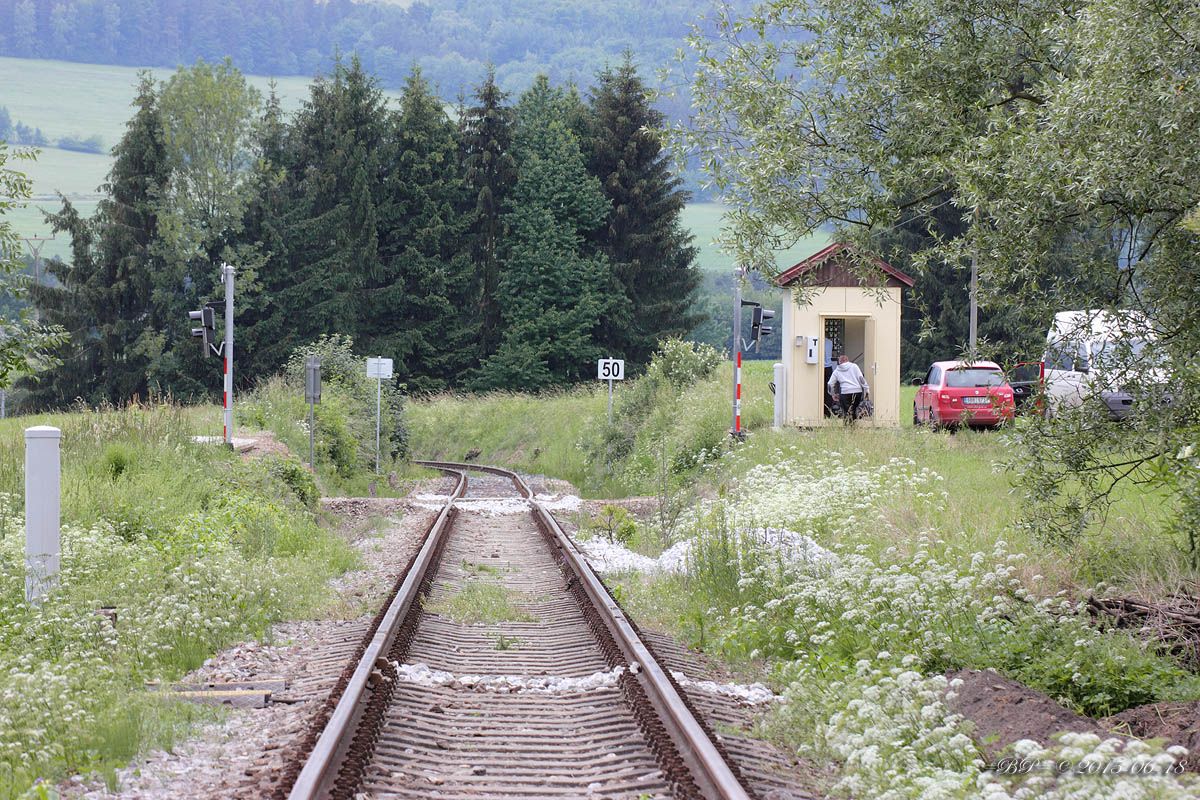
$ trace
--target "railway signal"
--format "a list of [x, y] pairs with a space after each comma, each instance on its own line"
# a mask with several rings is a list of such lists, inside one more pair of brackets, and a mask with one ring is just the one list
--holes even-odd
[[763, 324], [775, 317], [776, 311], [769, 309], [765, 309], [761, 305], [756, 303], [753, 308], [752, 317], [751, 338], [755, 346], [760, 345], [762, 337], [773, 333], [773, 326]]
[[221, 347], [216, 338], [214, 312], [212, 308], [206, 305], [203, 309], [189, 311], [189, 319], [200, 323], [199, 327], [192, 327], [191, 332], [192, 338], [201, 338], [202, 356], [220, 355]]
[[[234, 266], [222, 263], [221, 268], [221, 278], [225, 291], [225, 300], [207, 303], [201, 309], [188, 312], [189, 319], [200, 324], [190, 329], [192, 337], [201, 339], [202, 356], [214, 355], [223, 357], [223, 438], [225, 443], [232, 447], [233, 429], [233, 349], [234, 327]], [[215, 311], [223, 308], [225, 335], [223, 342], [216, 342]]]

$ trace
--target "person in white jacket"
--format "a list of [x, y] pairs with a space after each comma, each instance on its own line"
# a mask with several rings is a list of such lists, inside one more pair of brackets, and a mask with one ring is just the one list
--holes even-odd
[[848, 424], [853, 424], [864, 396], [870, 391], [860, 367], [843, 354], [839, 358], [838, 364], [833, 370], [827, 385], [840, 409], [844, 420]]

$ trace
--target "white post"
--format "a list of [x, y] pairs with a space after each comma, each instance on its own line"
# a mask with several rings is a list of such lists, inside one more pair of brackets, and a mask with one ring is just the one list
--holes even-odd
[[607, 408], [608, 414], [608, 422], [611, 426], [613, 415], [613, 403], [614, 381], [611, 377], [608, 381], [608, 404]]
[[0, 388], [0, 419], [6, 418], [6, 390]]
[[381, 408], [381, 393], [382, 377], [377, 377], [377, 404], [376, 427], [376, 466], [375, 471], [377, 475], [380, 473], [380, 430]]
[[223, 346], [224, 366], [224, 439], [226, 444], [232, 447], [234, 430], [233, 409], [233, 370], [234, 348], [234, 266], [222, 263], [221, 268], [225, 286], [225, 338]]
[[26, 601], [36, 604], [49, 591], [60, 565], [60, 429], [48, 426], [37, 426], [25, 429], [26, 448], [25, 467], [26, 581]]
[[[786, 375], [784, 365], [776, 362], [773, 366], [773, 378], [775, 387], [773, 429], [778, 430], [783, 427], [786, 407]], [[785, 346], [789, 345], [785, 340]]]

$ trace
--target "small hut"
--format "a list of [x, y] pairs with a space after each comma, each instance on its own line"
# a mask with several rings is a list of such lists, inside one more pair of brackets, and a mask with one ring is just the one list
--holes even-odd
[[[782, 272], [775, 282], [785, 293], [782, 315], [783, 423], [808, 428], [836, 422], [826, 384], [839, 356], [845, 354], [862, 369], [870, 388], [873, 415], [860, 421], [865, 425], [896, 426], [899, 422], [901, 291], [914, 285], [913, 279], [881, 259], [870, 258], [867, 273], [850, 265], [858, 255], [849, 243], [834, 243]], [[790, 287], [802, 282], [809, 291], [805, 293], [810, 302], [800, 305]]]

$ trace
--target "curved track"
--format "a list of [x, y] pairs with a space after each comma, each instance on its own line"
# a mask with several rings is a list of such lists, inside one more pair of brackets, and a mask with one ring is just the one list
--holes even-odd
[[496, 468], [437, 462], [425, 463], [457, 477], [457, 483], [371, 638], [287, 796], [295, 800], [330, 797], [563, 798], [750, 798], [739, 776], [686, 699], [561, 528], [517, 474]]

